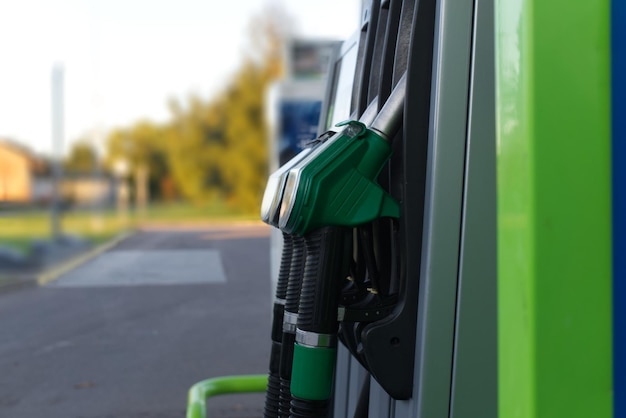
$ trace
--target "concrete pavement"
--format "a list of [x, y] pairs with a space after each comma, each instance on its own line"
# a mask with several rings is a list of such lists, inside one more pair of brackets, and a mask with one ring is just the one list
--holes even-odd
[[[138, 233], [44, 286], [26, 288], [0, 295], [0, 406], [0, 417], [87, 417], [184, 417], [187, 390], [194, 382], [211, 377], [234, 374], [267, 373], [271, 295], [269, 271], [269, 229], [261, 224], [233, 227], [224, 226], [192, 230], [156, 230]], [[263, 394], [218, 396], [209, 402], [209, 417], [253, 417], [262, 415]]]
[[17, 268], [0, 268], [0, 293], [3, 292], [39, 284], [43, 285], [74, 269], [98, 255], [111, 249], [130, 236], [135, 232], [130, 231], [122, 233], [108, 241], [94, 247], [85, 246], [81, 245], [68, 248], [46, 262], [41, 264], [36, 263]]

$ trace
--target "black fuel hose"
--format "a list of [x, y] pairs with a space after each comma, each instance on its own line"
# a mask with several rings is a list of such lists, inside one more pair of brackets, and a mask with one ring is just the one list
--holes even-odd
[[299, 305], [299, 301], [305, 265], [306, 250], [304, 238], [293, 235], [293, 251], [289, 282], [288, 284], [285, 303], [285, 313], [282, 328], [282, 347], [279, 370], [280, 378], [280, 393], [278, 411], [279, 417], [288, 417], [290, 412], [291, 394], [290, 388], [291, 382], [293, 356]]
[[337, 313], [343, 279], [349, 274], [352, 239], [352, 229], [343, 227], [324, 227], [310, 233], [305, 237], [307, 253], [299, 306], [296, 336], [296, 343], [294, 347], [293, 375], [291, 387], [292, 396], [290, 418], [324, 417], [328, 415], [334, 376], [334, 369], [336, 357], [338, 324]]
[[293, 238], [290, 234], [283, 233], [283, 247], [275, 295], [271, 333], [272, 346], [271, 347], [268, 382], [264, 410], [264, 418], [277, 418], [278, 414], [280, 391], [280, 378], [279, 371], [280, 359], [282, 348], [282, 332], [284, 317], [284, 312], [293, 252]]

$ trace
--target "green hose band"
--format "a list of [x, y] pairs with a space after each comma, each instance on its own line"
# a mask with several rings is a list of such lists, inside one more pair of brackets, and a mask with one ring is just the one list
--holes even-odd
[[300, 399], [315, 400], [325, 400], [330, 398], [333, 384], [334, 370], [336, 358], [336, 348], [318, 347], [308, 347], [296, 343], [294, 347], [293, 367], [292, 372], [291, 389], [292, 395]]

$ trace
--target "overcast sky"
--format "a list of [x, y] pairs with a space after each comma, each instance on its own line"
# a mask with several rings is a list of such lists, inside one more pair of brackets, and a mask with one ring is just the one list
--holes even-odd
[[[186, 98], [192, 92], [208, 98], [221, 88], [241, 62], [245, 46], [246, 32], [251, 16], [262, 11], [267, 0], [0, 0], [0, 138], [16, 139], [40, 152], [48, 153], [52, 150], [51, 131], [51, 71], [56, 62], [63, 66], [65, 75], [65, 144], [86, 135], [98, 125], [102, 133], [111, 127], [128, 125], [143, 118], [164, 122], [169, 116], [166, 105], [168, 97]], [[272, 0], [281, 4], [293, 21], [293, 26], [301, 36], [328, 39], [346, 39], [357, 27], [360, 0]]]

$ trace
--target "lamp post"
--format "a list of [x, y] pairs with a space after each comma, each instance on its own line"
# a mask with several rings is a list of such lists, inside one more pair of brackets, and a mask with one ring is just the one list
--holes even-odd
[[60, 217], [61, 215], [61, 198], [62, 192], [61, 188], [62, 176], [61, 156], [63, 151], [64, 123], [64, 67], [60, 64], [55, 64], [52, 70], [51, 85], [51, 94], [52, 131], [52, 147], [53, 151], [52, 172], [53, 184], [52, 191], [51, 214], [51, 235], [53, 240], [57, 241], [62, 234]]

